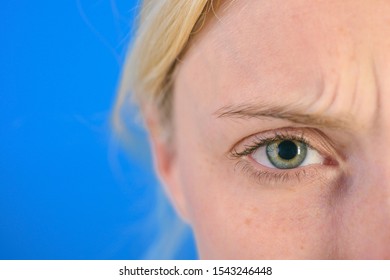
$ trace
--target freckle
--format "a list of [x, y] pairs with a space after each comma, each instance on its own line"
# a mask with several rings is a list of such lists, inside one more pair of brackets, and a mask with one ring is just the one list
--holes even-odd
[[304, 246], [302, 245], [300, 245], [300, 249], [303, 250], [304, 250]]
[[339, 33], [344, 35], [345, 33], [346, 35], [346, 31], [344, 27], [342, 26], [341, 25], [338, 29]]
[[246, 218], [245, 220], [245, 224], [248, 226], [251, 225], [252, 221], [250, 218]]

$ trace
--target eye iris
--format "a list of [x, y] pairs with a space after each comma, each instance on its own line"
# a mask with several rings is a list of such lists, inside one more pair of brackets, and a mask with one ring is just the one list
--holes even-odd
[[290, 160], [297, 156], [298, 152], [298, 146], [293, 142], [289, 140], [287, 140], [279, 143], [278, 148], [278, 154], [280, 158], [286, 160]]
[[266, 153], [269, 160], [274, 166], [280, 169], [290, 169], [298, 167], [305, 160], [308, 148], [306, 144], [300, 141], [290, 140], [279, 140], [281, 141], [276, 141], [269, 143], [266, 147]]

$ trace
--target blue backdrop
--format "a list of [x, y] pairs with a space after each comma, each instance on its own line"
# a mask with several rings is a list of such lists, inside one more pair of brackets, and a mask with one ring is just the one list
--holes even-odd
[[[128, 157], [112, 138], [109, 123], [109, 118], [127, 45], [129, 41], [138, 1], [124, 0], [83, 0], [49, 1], [3, 0], [0, 11], [0, 233], [0, 259], [141, 259], [157, 231], [152, 206], [155, 202], [152, 189], [158, 184], [151, 170], [150, 157], [144, 131], [134, 124], [132, 134], [137, 136], [136, 150], [141, 152]], [[193, 241], [189, 237], [175, 258], [196, 258]]]

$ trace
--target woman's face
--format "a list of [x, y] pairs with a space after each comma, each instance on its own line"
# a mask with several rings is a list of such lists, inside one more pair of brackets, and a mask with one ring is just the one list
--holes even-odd
[[212, 259], [317, 259], [340, 258], [379, 259], [390, 257], [390, 2], [377, 0], [313, 1], [306, 0], [278, 1], [235, 1], [222, 7], [216, 15], [197, 36], [179, 66], [174, 88], [173, 152], [169, 157], [161, 158], [161, 152], [156, 153], [161, 175], [167, 184], [181, 213], [193, 227], [201, 258]]

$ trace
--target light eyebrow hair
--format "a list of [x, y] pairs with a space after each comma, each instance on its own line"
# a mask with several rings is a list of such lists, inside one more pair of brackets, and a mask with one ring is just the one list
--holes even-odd
[[284, 105], [268, 105], [246, 104], [242, 104], [238, 105], [230, 105], [222, 107], [214, 112], [217, 118], [239, 118], [243, 119], [256, 118], [270, 118], [287, 120], [294, 123], [331, 128], [347, 128], [353, 125], [352, 119], [351, 115], [347, 115], [336, 117], [327, 116], [319, 114], [307, 114], [297, 108], [292, 108], [293, 105], [288, 106]]

